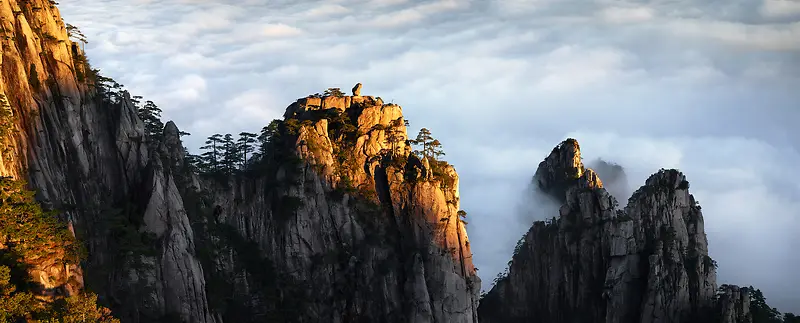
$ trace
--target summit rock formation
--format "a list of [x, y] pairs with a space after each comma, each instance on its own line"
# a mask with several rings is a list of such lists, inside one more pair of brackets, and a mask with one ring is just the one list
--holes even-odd
[[473, 266], [467, 231], [459, 215], [458, 175], [448, 163], [416, 157], [406, 143], [406, 130], [401, 107], [354, 91], [355, 96], [309, 96], [289, 105], [284, 119], [273, 122], [261, 154], [250, 159], [236, 174], [202, 173], [181, 143], [182, 132], [172, 121], [152, 132], [153, 122], [139, 100], [89, 66], [73, 27], [64, 24], [52, 0], [5, 0], [0, 3], [2, 59], [0, 86], [4, 115], [0, 175], [27, 180], [44, 209], [56, 210], [60, 220], [67, 222], [88, 249], [83, 265], [41, 261], [30, 269], [30, 279], [48, 289], [74, 293], [85, 288], [99, 294], [98, 303], [110, 308], [124, 322], [457, 322], [476, 322], [480, 282]]
[[549, 220], [535, 222], [517, 246], [506, 276], [499, 277], [495, 285], [482, 299], [479, 310], [480, 323], [506, 322], [632, 322], [655, 323], [704, 322], [749, 322], [747, 290], [726, 285], [718, 290], [716, 280], [716, 263], [709, 257], [701, 209], [689, 191], [689, 183], [680, 171], [663, 169], [649, 177], [643, 186], [633, 193], [625, 207], [620, 208], [616, 199], [607, 192], [596, 173], [582, 164], [578, 141], [569, 138], [556, 147], [539, 166], [532, 183], [542, 192], [561, 202], [560, 211]]

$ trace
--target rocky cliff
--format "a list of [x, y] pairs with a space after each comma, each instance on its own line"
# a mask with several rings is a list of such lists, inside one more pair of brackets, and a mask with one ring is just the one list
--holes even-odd
[[[246, 240], [255, 242], [263, 257], [259, 262], [273, 264], [278, 271], [267, 277], [231, 281], [239, 288], [246, 288], [259, 278], [276, 287], [268, 290], [253, 290], [258, 299], [248, 309], [256, 318], [276, 315], [269, 304], [260, 304], [284, 291], [276, 285], [285, 284], [295, 294], [289, 303], [280, 303], [283, 310], [292, 310], [305, 322], [476, 322], [479, 282], [472, 264], [469, 243], [463, 221], [459, 217], [458, 177], [453, 167], [441, 162], [431, 163], [412, 154], [406, 143], [406, 129], [400, 107], [368, 96], [304, 97], [288, 107], [285, 121], [278, 123], [276, 132], [271, 135], [270, 157], [251, 168], [246, 175], [221, 182], [201, 178], [199, 187], [213, 187], [207, 192], [208, 205], [213, 207], [213, 226], [235, 231]], [[215, 264], [216, 277], [235, 277], [234, 260]], [[258, 267], [253, 268], [243, 263], [247, 275], [257, 274]]]
[[64, 24], [53, 1], [3, 0], [0, 4], [2, 43], [0, 91], [4, 107], [0, 175], [27, 179], [45, 208], [59, 210], [59, 219], [69, 222], [89, 251], [83, 266], [43, 262], [32, 270], [37, 282], [49, 287], [69, 286], [68, 290], [87, 288], [100, 294], [99, 300], [125, 322], [221, 322], [228, 321], [331, 322], [477, 322], [477, 279], [464, 223], [459, 216], [458, 177], [451, 165], [410, 154], [400, 107], [368, 96], [310, 96], [289, 106], [284, 120], [276, 122], [266, 151], [234, 174], [200, 173], [183, 148], [177, 126], [169, 121], [161, 132], [151, 133], [143, 121], [139, 101], [90, 67], [76, 39], [76, 30]]
[[506, 277], [501, 276], [481, 302], [479, 312], [480, 322], [639, 322], [656, 323], [689, 322], [746, 322], [748, 307], [746, 291], [734, 286], [726, 286], [718, 291], [716, 283], [716, 263], [709, 257], [701, 209], [689, 191], [689, 184], [684, 175], [676, 170], [661, 170], [648, 178], [643, 186], [633, 193], [624, 208], [619, 208], [616, 199], [607, 192], [596, 173], [582, 164], [578, 142], [569, 138], [556, 147], [537, 169], [533, 181], [539, 192], [547, 194], [561, 202], [561, 209], [550, 220], [535, 222], [517, 247]]
[[[203, 272], [194, 256], [193, 234], [172, 177], [162, 164], [158, 149], [148, 148], [159, 143], [148, 141], [136, 108], [127, 93], [118, 93], [102, 86], [103, 78], [90, 68], [78, 43], [71, 42], [68, 28], [62, 21], [57, 8], [49, 1], [23, 1], [7, 0], [0, 3], [2, 30], [2, 78], [0, 92], [9, 102], [9, 112], [4, 121], [8, 126], [3, 142], [6, 147], [0, 168], [2, 175], [28, 179], [31, 187], [37, 190], [37, 198], [46, 208], [62, 210], [61, 217], [75, 228], [76, 234], [87, 244], [88, 256], [85, 266], [87, 284], [99, 294], [102, 302], [118, 310], [121, 317], [145, 321], [176, 313], [193, 322], [213, 322], [206, 300]], [[40, 268], [57, 275], [35, 277], [46, 286], [59, 282], [75, 281], [63, 276], [77, 274], [81, 271], [58, 271], [51, 268]], [[146, 255], [136, 249], [155, 244]]]

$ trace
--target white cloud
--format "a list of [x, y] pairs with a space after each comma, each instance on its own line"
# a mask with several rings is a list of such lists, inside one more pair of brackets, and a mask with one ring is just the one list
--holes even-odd
[[654, 15], [653, 11], [649, 8], [645, 7], [611, 7], [601, 10], [598, 14], [598, 16], [605, 21], [611, 23], [633, 23], [647, 21], [653, 19]]
[[763, 0], [762, 4], [760, 8], [760, 12], [763, 16], [772, 18], [775, 17], [800, 16], [800, 1], [796, 0]]
[[563, 46], [549, 53], [542, 62], [545, 74], [539, 79], [538, 87], [545, 91], [569, 91], [589, 85], [602, 83], [626, 75], [625, 66], [626, 55], [618, 50], [609, 48], [588, 50], [571, 46]]
[[181, 53], [171, 56], [166, 59], [165, 63], [172, 66], [187, 69], [194, 69], [198, 70], [218, 68], [226, 65], [222, 61], [194, 52], [189, 52], [187, 53]]
[[224, 104], [224, 115], [230, 116], [229, 118], [236, 123], [240, 124], [255, 121], [265, 125], [271, 121], [275, 116], [275, 108], [274, 101], [270, 96], [270, 90], [257, 89], [253, 89], [238, 94], [234, 96]]
[[169, 96], [175, 99], [188, 102], [196, 101], [204, 96], [207, 86], [205, 79], [201, 76], [196, 74], [189, 74], [175, 81], [173, 81], [170, 87], [172, 90]]
[[265, 25], [262, 29], [262, 34], [267, 37], [272, 37], [276, 38], [285, 37], [290, 37], [299, 35], [303, 33], [300, 29], [281, 23], [276, 24], [269, 24]]
[[426, 18], [432, 16], [445, 12], [469, 7], [469, 1], [459, 0], [436, 0], [430, 2], [415, 6], [395, 12], [380, 15], [375, 17], [368, 25], [376, 27], [396, 27], [420, 22]]
[[765, 24], [755, 25], [718, 21], [706, 21], [685, 19], [672, 21], [668, 26], [670, 31], [683, 35], [701, 38], [708, 38], [754, 50], [800, 50], [800, 21], [789, 24]]
[[553, 1], [549, 0], [504, 0], [502, 1], [491, 1], [490, 4], [495, 13], [505, 16], [508, 15], [517, 16], [531, 13], [547, 7]]
[[233, 6], [221, 5], [216, 5], [206, 10], [191, 11], [187, 14], [183, 15], [179, 27], [181, 31], [191, 33], [207, 30], [224, 30], [231, 27], [235, 22], [235, 18], [241, 17], [244, 12], [241, 8]]
[[327, 17], [335, 15], [341, 15], [352, 11], [341, 5], [337, 4], [323, 4], [321, 5], [315, 6], [310, 9], [299, 14], [300, 17], [313, 18], [315, 19]]

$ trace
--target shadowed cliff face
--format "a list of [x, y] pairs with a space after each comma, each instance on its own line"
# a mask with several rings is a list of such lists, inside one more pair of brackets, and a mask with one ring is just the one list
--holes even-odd
[[[458, 176], [451, 165], [410, 155], [401, 108], [367, 96], [317, 97], [302, 98], [290, 106], [265, 155], [237, 175], [199, 174], [186, 159], [178, 127], [169, 121], [160, 136], [149, 135], [137, 112], [138, 106], [128, 93], [103, 86], [103, 78], [89, 67], [78, 44], [72, 42], [55, 6], [44, 0], [25, 1], [7, 0], [0, 2], [0, 14], [3, 33], [0, 90], [3, 95], [3, 149], [0, 161], [0, 175], [27, 178], [45, 207], [59, 209], [62, 219], [72, 224], [78, 237], [86, 243], [89, 256], [83, 268], [86, 287], [98, 293], [100, 303], [109, 306], [123, 322], [187, 321], [192, 322], [252, 321], [313, 322], [476, 322], [479, 281], [474, 268], [464, 222], [459, 216]], [[51, 274], [35, 276], [45, 286], [70, 283], [72, 292], [83, 287], [80, 267], [61, 269], [59, 264], [44, 262], [31, 273], [46, 272]]]
[[[458, 177], [452, 167], [439, 162], [433, 164], [409, 154], [400, 106], [387, 105], [369, 96], [304, 98], [289, 107], [279, 135], [281, 148], [303, 159], [297, 166], [277, 160], [275, 169], [260, 170], [227, 183], [200, 185], [214, 187], [212, 205], [217, 205], [215, 219], [256, 243], [278, 272], [292, 273], [277, 280], [292, 280], [299, 302], [291, 305], [299, 314], [300, 321], [356, 322], [379, 319], [388, 322], [475, 322], [477, 314], [477, 293], [481, 286], [473, 265], [465, 224], [459, 217]], [[220, 263], [215, 274], [230, 277], [234, 269]], [[387, 143], [387, 137], [400, 137], [394, 144]]]
[[[203, 272], [194, 256], [193, 233], [172, 176], [162, 162], [163, 143], [151, 142], [145, 137], [142, 122], [130, 97], [125, 92], [113, 93], [99, 85], [102, 78], [89, 67], [79, 45], [72, 42], [56, 7], [48, 1], [24, 1], [8, 0], [0, 3], [0, 21], [4, 35], [2, 42], [2, 76], [0, 91], [7, 99], [11, 112], [3, 122], [11, 124], [2, 141], [8, 149], [2, 152], [1, 175], [28, 179], [31, 186], [37, 190], [37, 198], [45, 207], [61, 210], [61, 217], [72, 224], [79, 238], [86, 243], [89, 256], [84, 267], [86, 284], [101, 296], [99, 302], [113, 308], [117, 316], [127, 321], [154, 321], [167, 316], [176, 315], [193, 322], [214, 322], [206, 303]], [[54, 281], [82, 281], [61, 275], [80, 275], [80, 271], [63, 269]], [[34, 276], [40, 284], [51, 284], [40, 276]]]
[[688, 190], [689, 185], [684, 176], [676, 170], [662, 170], [648, 178], [644, 186], [635, 192], [624, 209], [619, 209], [616, 199], [609, 194], [593, 170], [584, 168], [580, 160], [579, 145], [573, 138], [561, 143], [539, 166], [533, 180], [542, 191], [564, 200], [555, 219], [534, 223], [515, 252], [507, 276], [498, 280], [490, 292], [482, 299], [479, 311], [481, 322], [525, 322], [533, 320], [556, 322], [700, 322], [708, 321], [744, 322], [735, 318], [746, 317], [747, 305], [742, 303], [738, 288], [727, 285], [721, 292], [729, 297], [716, 298], [715, 264], [708, 255], [701, 210]]

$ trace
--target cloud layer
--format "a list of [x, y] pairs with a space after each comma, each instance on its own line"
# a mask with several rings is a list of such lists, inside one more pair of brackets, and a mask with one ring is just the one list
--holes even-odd
[[558, 142], [571, 135], [579, 140], [588, 161], [599, 157], [625, 165], [631, 188], [638, 188], [649, 174], [663, 167], [678, 167], [687, 174], [705, 215], [711, 255], [720, 263], [719, 281], [761, 287], [771, 304], [785, 311], [800, 312], [800, 280], [793, 270], [800, 267], [800, 239], [794, 235], [800, 228], [800, 190], [792, 170], [800, 161], [800, 133], [795, 126], [800, 118], [800, 5], [794, 0], [745, 1], [633, 0], [558, 1], [550, 0], [368, 0], [304, 1], [118, 0], [84, 0], [60, 4], [65, 20], [81, 28], [91, 42], [86, 46], [92, 64], [136, 93], [156, 102], [183, 130], [194, 134], [186, 139], [190, 149], [196, 149], [208, 134], [257, 130], [279, 115], [292, 100], [333, 86], [348, 89], [357, 82], [364, 83], [364, 93], [403, 105], [413, 128], [427, 127], [444, 143], [448, 160], [460, 170], [463, 208], [468, 211], [475, 260], [487, 285], [509, 259], [516, 240], [528, 229], [516, 219], [515, 209], [537, 165]]

